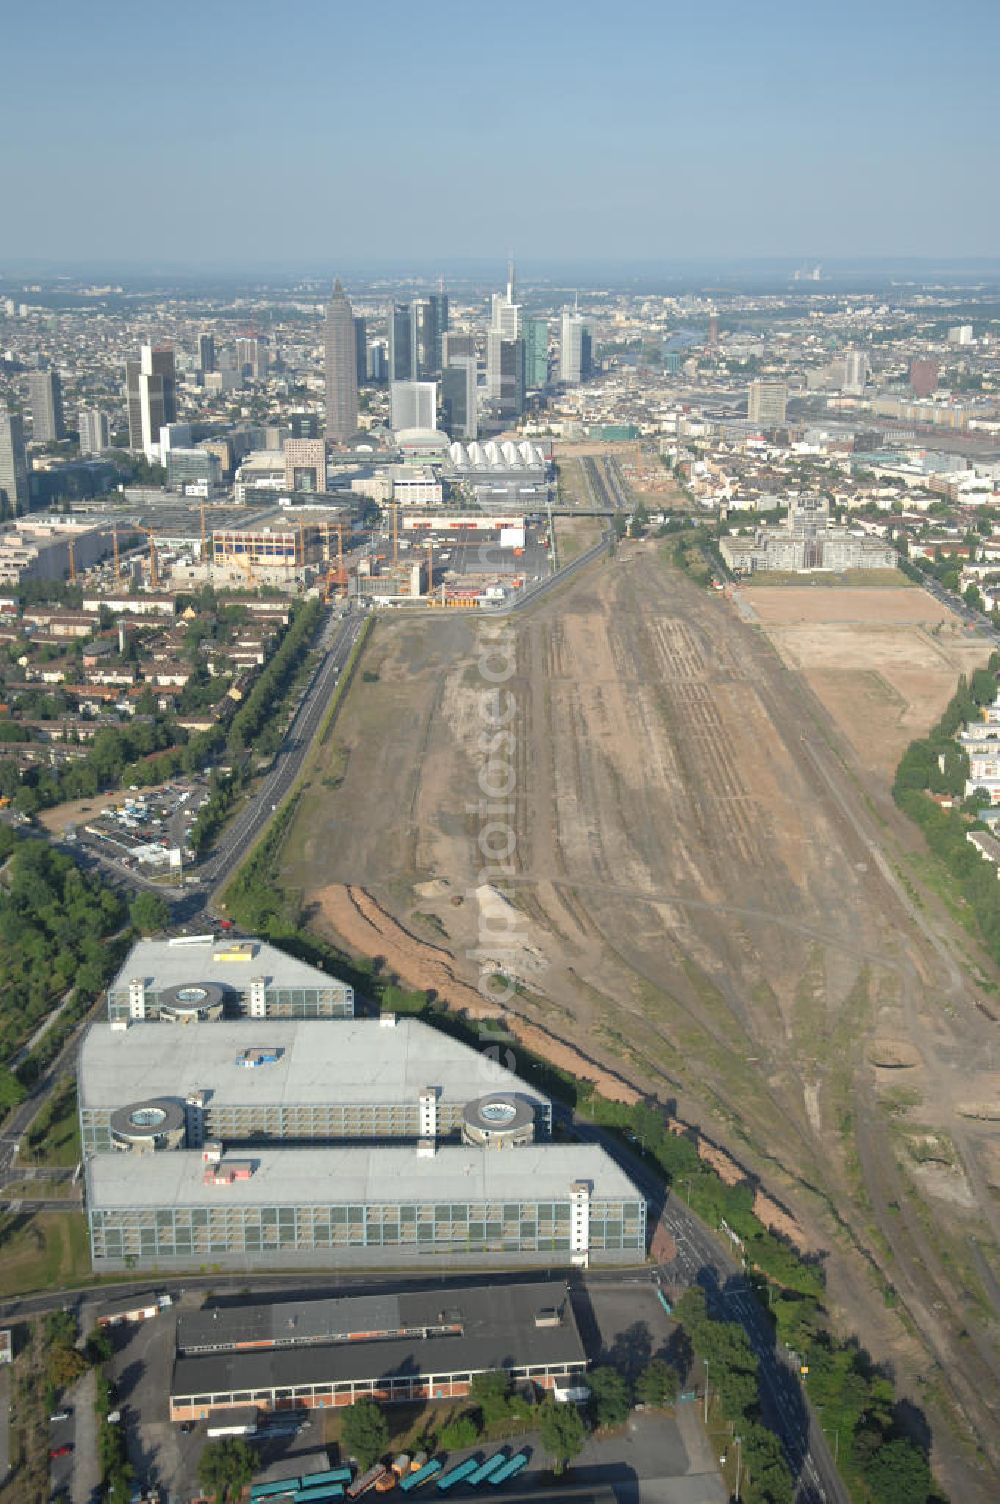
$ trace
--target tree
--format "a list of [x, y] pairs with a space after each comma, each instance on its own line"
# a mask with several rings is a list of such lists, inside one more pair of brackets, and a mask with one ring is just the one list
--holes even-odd
[[573, 1403], [560, 1403], [550, 1398], [539, 1409], [539, 1430], [542, 1442], [553, 1461], [553, 1470], [557, 1475], [562, 1473], [567, 1465], [583, 1448], [586, 1438], [586, 1428], [578, 1410]]
[[470, 1398], [481, 1410], [484, 1426], [491, 1427], [508, 1418], [510, 1381], [507, 1372], [499, 1370], [474, 1375], [470, 1387]]
[[662, 1359], [654, 1358], [641, 1372], [636, 1382], [636, 1397], [644, 1404], [655, 1407], [663, 1407], [672, 1403], [676, 1398], [679, 1386], [678, 1376], [674, 1369]]
[[389, 1428], [381, 1408], [372, 1400], [362, 1398], [346, 1409], [343, 1420], [342, 1433], [343, 1443], [349, 1453], [356, 1457], [363, 1471], [372, 1466], [387, 1448], [389, 1440]]
[[910, 1442], [902, 1437], [882, 1444], [873, 1456], [866, 1471], [866, 1479], [875, 1500], [880, 1504], [925, 1504], [929, 1494], [931, 1481], [929, 1467], [922, 1453]]
[[237, 1499], [251, 1480], [256, 1464], [255, 1454], [244, 1439], [237, 1437], [227, 1437], [206, 1444], [198, 1463], [198, 1477], [205, 1491], [213, 1493], [218, 1504], [228, 1498]]
[[49, 1347], [46, 1368], [48, 1382], [57, 1390], [69, 1387], [86, 1371], [88, 1365], [84, 1354], [75, 1347], [60, 1343]]
[[473, 1446], [479, 1438], [480, 1429], [472, 1415], [467, 1412], [453, 1420], [441, 1429], [438, 1439], [440, 1447], [448, 1451], [457, 1451]]
[[132, 925], [144, 935], [152, 934], [163, 930], [167, 927], [170, 917], [169, 906], [161, 895], [149, 892], [142, 892], [135, 897], [130, 905], [129, 912]]
[[601, 1366], [592, 1370], [587, 1377], [587, 1384], [591, 1393], [590, 1409], [595, 1423], [600, 1428], [613, 1428], [623, 1425], [627, 1419], [630, 1408], [630, 1392], [626, 1380], [616, 1368], [609, 1366]]

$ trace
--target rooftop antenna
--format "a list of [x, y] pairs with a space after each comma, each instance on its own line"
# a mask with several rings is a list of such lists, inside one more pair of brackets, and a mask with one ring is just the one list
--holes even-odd
[[508, 258], [507, 269], [507, 301], [509, 305], [515, 303], [516, 288], [515, 267], [512, 253]]

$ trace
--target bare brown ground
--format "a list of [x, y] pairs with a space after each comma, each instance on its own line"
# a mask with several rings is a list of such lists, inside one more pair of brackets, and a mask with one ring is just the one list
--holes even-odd
[[888, 783], [907, 744], [934, 723], [953, 694], [958, 677], [984, 664], [990, 648], [983, 638], [968, 636], [959, 621], [921, 588], [834, 588], [793, 586], [777, 590], [753, 589], [741, 591], [789, 667], [804, 672], [808, 683], [846, 737], [859, 764]]
[[[283, 853], [283, 878], [343, 941], [356, 921], [327, 909], [334, 884], [361, 888], [411, 938], [434, 926], [434, 972], [412, 971], [397, 932], [352, 930], [360, 951], [385, 956], [414, 985], [477, 989], [480, 971], [503, 968], [523, 981], [532, 998], [516, 1005], [526, 1020], [702, 1130], [755, 1172], [826, 1256], [831, 1304], [876, 1356], [894, 1364], [905, 1392], [933, 1414], [936, 1462], [957, 1496], [975, 1501], [995, 1498], [1000, 1372], [989, 1298], [1000, 1218], [991, 1123], [957, 1114], [955, 1102], [991, 1100], [984, 1079], [996, 1026], [976, 1008], [978, 970], [990, 986], [993, 972], [929, 894], [914, 895], [896, 874], [915, 833], [888, 801], [886, 780], [811, 690], [809, 654], [776, 653], [760, 629], [743, 624], [728, 603], [695, 588], [647, 546], [631, 548], [512, 623], [516, 847], [510, 873], [483, 872], [479, 782], [484, 681], [478, 666], [475, 619], [379, 623], [367, 662], [379, 679], [353, 688], [329, 750], [337, 787], [312, 774]], [[947, 1136], [972, 1195], [970, 1208], [914, 1174], [894, 1124]], [[865, 591], [864, 609], [890, 613], [877, 629], [931, 638], [921, 591]], [[482, 945], [481, 886], [501, 888], [516, 922], [507, 947]], [[865, 1051], [873, 1037], [912, 1041], [921, 1064], [903, 1073], [874, 1068]], [[810, 626], [809, 653], [822, 654], [824, 631], [874, 630], [855, 618]], [[893, 647], [876, 672], [927, 674], [932, 659], [909, 666]], [[886, 712], [873, 703], [866, 712], [868, 736], [879, 737]], [[882, 1303], [882, 1283], [892, 1283], [908, 1325]], [[954, 687], [953, 664], [941, 667], [942, 704]], [[795, 588], [766, 596], [771, 611], [800, 594]], [[891, 1083], [905, 1073], [909, 1097], [890, 1100]], [[845, 588], [830, 609], [860, 611]], [[969, 1466], [970, 1434], [985, 1451]]]

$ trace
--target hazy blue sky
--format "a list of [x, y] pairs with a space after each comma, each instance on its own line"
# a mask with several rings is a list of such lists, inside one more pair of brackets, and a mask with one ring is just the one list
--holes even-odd
[[316, 0], [95, 0], [6, 0], [0, 19], [4, 90], [0, 143], [0, 268], [16, 259], [303, 264], [503, 256], [511, 245], [524, 259], [745, 257], [994, 256], [1000, 249], [997, 70], [1000, 0], [842, 0], [676, 3], [672, 0], [531, 0], [350, 3]]

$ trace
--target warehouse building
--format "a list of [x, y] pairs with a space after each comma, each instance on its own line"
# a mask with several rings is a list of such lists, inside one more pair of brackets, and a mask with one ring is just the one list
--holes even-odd
[[639, 1263], [645, 1259], [646, 1209], [641, 1193], [603, 1149], [592, 1145], [534, 1144], [506, 1154], [471, 1146], [434, 1147], [432, 1142], [418, 1146], [263, 1148], [239, 1159], [222, 1154], [217, 1146], [150, 1155], [96, 1154], [86, 1164], [86, 1197], [94, 1270], [183, 1267], [203, 1263], [242, 1269], [388, 1264], [457, 1264], [473, 1262], [588, 1264], [592, 1262]]
[[254, 1019], [219, 1020], [192, 1027], [165, 1029], [143, 1021], [123, 1028], [96, 1022], [87, 1032], [79, 1054], [78, 1087], [81, 1140], [85, 1155], [117, 1149], [142, 1152], [199, 1147], [207, 1140], [229, 1144], [286, 1141], [375, 1141], [455, 1139], [492, 1148], [523, 1144], [548, 1136], [551, 1126], [551, 1102], [490, 1056], [420, 1022], [390, 1014], [378, 1019], [269, 1019], [265, 1029]]
[[211, 1309], [184, 1316], [178, 1326], [178, 1353], [171, 1382], [170, 1417], [173, 1422], [200, 1420], [220, 1411], [250, 1406], [261, 1409], [342, 1407], [364, 1396], [388, 1403], [466, 1397], [475, 1374], [504, 1370], [514, 1382], [529, 1382], [545, 1390], [578, 1386], [587, 1368], [586, 1356], [564, 1283], [552, 1279], [525, 1284], [407, 1292], [401, 1294]]
[[257, 1019], [352, 1018], [355, 1010], [352, 987], [260, 940], [215, 939], [211, 934], [136, 942], [108, 990], [108, 1019], [122, 1026], [131, 1020], [156, 1019], [177, 1024], [244, 1016]]

